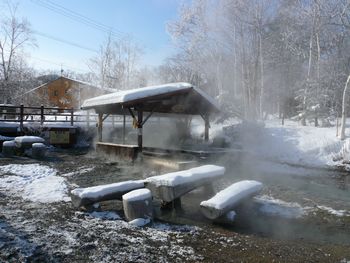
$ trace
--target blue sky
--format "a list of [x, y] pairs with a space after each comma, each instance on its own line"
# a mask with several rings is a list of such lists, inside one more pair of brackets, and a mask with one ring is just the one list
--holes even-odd
[[[110, 27], [115, 31], [122, 36], [129, 34], [135, 38], [138, 44], [144, 48], [143, 65], [159, 65], [165, 57], [169, 55], [173, 51], [170, 38], [166, 31], [166, 22], [176, 19], [179, 6], [182, 1], [178, 0], [58, 0], [48, 0], [54, 3], [64, 7]], [[68, 41], [90, 49], [98, 50], [100, 46], [107, 37], [107, 33], [90, 27], [66, 17], [40, 5], [39, 3], [47, 0], [21, 0], [19, 4], [18, 16], [25, 17], [29, 20], [34, 31]], [[35, 34], [36, 42], [39, 47], [32, 49], [28, 49], [30, 64], [37, 68], [59, 70], [62, 62], [63, 67], [80, 72], [87, 71], [86, 61], [96, 54], [94, 52], [59, 42], [52, 39]]]

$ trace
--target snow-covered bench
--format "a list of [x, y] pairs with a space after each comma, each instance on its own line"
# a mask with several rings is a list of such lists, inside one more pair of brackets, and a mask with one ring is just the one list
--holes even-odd
[[73, 205], [78, 208], [79, 207], [93, 204], [98, 202], [117, 199], [122, 201], [122, 196], [127, 193], [133, 190], [137, 189], [144, 188], [144, 184], [143, 180], [137, 180], [135, 181], [127, 181], [116, 183], [104, 185], [95, 186], [86, 188], [77, 188], [71, 191], [71, 197]]
[[251, 197], [259, 193], [262, 189], [262, 183], [257, 181], [249, 180], [245, 180], [233, 184], [218, 193], [210, 199], [206, 201], [201, 202], [200, 207], [203, 214], [208, 218], [214, 220], [224, 215], [230, 211], [243, 201], [250, 197]]
[[198, 187], [209, 184], [223, 176], [225, 172], [225, 168], [220, 166], [212, 165], [206, 165], [182, 171], [174, 172], [162, 175], [150, 177], [145, 180], [145, 186], [150, 189], [154, 197], [155, 197], [166, 202], [170, 202], [176, 199]]
[[37, 143], [44, 143], [45, 141], [43, 138], [35, 136], [19, 136], [14, 139], [15, 143], [18, 148], [27, 149], [32, 147], [32, 144]]

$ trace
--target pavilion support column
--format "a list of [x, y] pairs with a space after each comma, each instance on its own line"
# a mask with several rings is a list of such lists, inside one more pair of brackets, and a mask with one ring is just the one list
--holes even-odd
[[102, 138], [103, 122], [103, 115], [102, 113], [98, 113], [98, 142], [102, 142]]
[[123, 135], [122, 133], [123, 139], [123, 144], [125, 144], [125, 140], [126, 126], [126, 117], [124, 112], [123, 114]]
[[209, 127], [210, 129], [209, 115], [205, 115], [204, 118], [205, 125], [204, 138], [206, 142], [209, 140]]
[[138, 146], [140, 151], [142, 152], [143, 142], [143, 133], [142, 129], [143, 125], [143, 111], [139, 110], [138, 111]]

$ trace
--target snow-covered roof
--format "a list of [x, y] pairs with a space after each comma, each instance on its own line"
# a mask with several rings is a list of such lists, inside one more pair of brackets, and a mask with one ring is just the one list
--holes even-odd
[[82, 109], [94, 109], [101, 112], [108, 113], [114, 112], [116, 113], [125, 107], [133, 107], [142, 105], [144, 111], [151, 109], [155, 112], [170, 113], [198, 114], [204, 112], [198, 111], [201, 107], [206, 109], [208, 111], [220, 111], [219, 107], [215, 100], [208, 95], [203, 91], [189, 83], [181, 82], [176, 83], [169, 83], [161, 85], [151, 86], [141, 88], [126, 90], [104, 95], [85, 100], [82, 106]]

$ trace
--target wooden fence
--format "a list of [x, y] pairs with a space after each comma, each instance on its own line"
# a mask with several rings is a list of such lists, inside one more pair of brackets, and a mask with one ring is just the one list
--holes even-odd
[[[35, 122], [44, 125], [44, 123], [53, 123], [57, 122], [62, 123], [69, 123], [71, 127], [76, 123], [86, 123], [86, 126], [89, 127], [91, 123], [97, 123], [97, 114], [93, 114], [88, 111], [84, 114], [75, 114], [75, 110], [73, 108], [69, 109], [64, 108], [46, 107], [42, 106], [38, 107], [31, 107], [22, 105], [18, 106], [6, 105], [0, 105], [0, 122], [12, 122], [19, 123], [21, 131], [23, 131], [24, 122]], [[118, 122], [123, 122], [122, 117], [117, 117], [112, 115], [109, 119], [109, 122], [113, 125]]]

